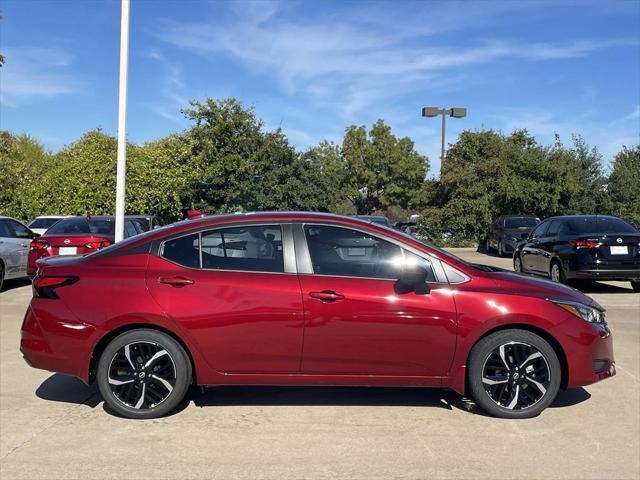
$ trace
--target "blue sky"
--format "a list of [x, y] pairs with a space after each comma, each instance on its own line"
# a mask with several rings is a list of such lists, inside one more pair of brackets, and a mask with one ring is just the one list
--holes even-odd
[[[321, 2], [286, 0], [276, 2], [132, 0], [129, 75], [128, 139], [141, 143], [190, 126], [180, 113], [190, 99], [235, 97], [254, 109], [269, 130], [280, 127], [300, 150], [326, 139], [339, 142], [347, 124], [368, 125], [382, 117], [398, 135], [414, 138], [417, 150], [430, 158], [432, 174], [439, 170], [439, 121], [420, 117], [421, 105], [468, 107], [468, 118], [448, 121], [447, 140], [452, 142], [462, 129], [492, 128], [507, 133], [518, 127], [526, 128], [544, 143], [552, 143], [555, 131], [569, 144], [572, 132], [582, 134], [590, 144], [598, 146], [607, 162], [622, 145], [636, 145], [640, 139], [640, 1], [579, 2], [561, 1], [366, 2], [362, 1]], [[35, 136], [51, 149], [58, 149], [90, 129], [100, 127], [110, 134], [116, 134], [118, 78], [120, 2], [116, 0], [4, 0], [0, 10], [5, 18], [0, 24], [0, 50], [8, 57], [0, 72], [0, 128]]]

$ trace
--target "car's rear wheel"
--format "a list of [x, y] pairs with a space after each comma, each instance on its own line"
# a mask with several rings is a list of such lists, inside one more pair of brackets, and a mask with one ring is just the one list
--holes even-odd
[[4, 280], [4, 276], [5, 274], [4, 269], [4, 265], [1, 261], [0, 264], [0, 291], [2, 291]]
[[116, 413], [129, 418], [140, 419], [156, 418], [171, 413], [184, 398], [192, 379], [192, 368], [189, 358], [180, 344], [170, 336], [159, 331], [148, 329], [137, 329], [123, 333], [110, 342], [100, 357], [97, 373], [97, 380], [100, 391], [105, 401]]
[[503, 257], [505, 253], [504, 250], [503, 244], [501, 240], [498, 243], [498, 255], [499, 257]]
[[566, 279], [565, 278], [564, 272], [560, 264], [557, 260], [551, 262], [549, 273], [549, 277], [553, 282], [560, 283], [564, 283]]
[[490, 414], [502, 418], [529, 418], [538, 415], [554, 401], [560, 387], [561, 379], [561, 367], [556, 353], [545, 339], [527, 330], [512, 329], [493, 333], [482, 339], [472, 349], [469, 359], [469, 384], [472, 395], [477, 405]]
[[[640, 281], [631, 281], [631, 286], [634, 292], [640, 292]], [[1, 282], [0, 284], [1, 286]]]

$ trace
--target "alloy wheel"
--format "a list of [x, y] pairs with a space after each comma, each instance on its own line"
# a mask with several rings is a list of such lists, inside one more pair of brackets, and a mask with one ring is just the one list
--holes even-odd
[[551, 267], [551, 273], [550, 277], [553, 282], [559, 283], [561, 279], [561, 274], [559, 265], [557, 263], [553, 263]]
[[111, 360], [108, 370], [108, 383], [114, 397], [127, 407], [138, 409], [149, 409], [154, 408], [163, 402], [171, 395], [176, 384], [176, 366], [171, 354], [158, 343], [139, 341], [127, 344], [117, 351]]
[[501, 345], [493, 350], [485, 360], [482, 371], [482, 382], [486, 393], [496, 405], [511, 410], [525, 410], [532, 407], [544, 397], [551, 383], [550, 369], [547, 360], [539, 350], [530, 344], [519, 342], [510, 342]]
[[517, 272], [522, 272], [522, 265], [521, 260], [519, 255], [517, 255], [514, 260], [514, 270]]

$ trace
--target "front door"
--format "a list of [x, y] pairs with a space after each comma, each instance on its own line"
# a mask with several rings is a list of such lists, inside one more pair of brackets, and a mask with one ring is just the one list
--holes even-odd
[[[361, 231], [340, 227], [321, 225], [304, 225], [304, 231], [314, 274], [300, 274], [305, 312], [305, 333], [302, 364], [302, 372], [312, 374], [388, 375], [417, 376], [441, 376], [447, 373], [454, 352], [456, 339], [456, 314], [454, 301], [447, 284], [438, 284], [429, 261], [422, 259], [390, 242]], [[423, 296], [412, 293], [398, 294], [393, 290], [399, 261], [405, 261], [411, 256], [428, 270], [431, 292]]]
[[213, 368], [219, 372], [232, 373], [295, 373], [299, 372], [303, 335], [302, 303], [299, 282], [295, 272], [285, 272], [283, 256], [282, 230], [280, 225], [265, 225], [217, 229], [167, 240], [161, 248], [160, 257], [153, 256], [148, 266], [147, 284], [153, 297], [164, 311], [190, 333]]

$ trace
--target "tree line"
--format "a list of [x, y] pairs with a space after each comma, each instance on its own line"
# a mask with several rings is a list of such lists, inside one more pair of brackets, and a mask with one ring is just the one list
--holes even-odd
[[[193, 123], [188, 130], [140, 145], [127, 144], [126, 208], [128, 214], [154, 214], [166, 223], [182, 218], [188, 209], [195, 208], [214, 213], [267, 210], [305, 210], [352, 214], [384, 214], [392, 220], [404, 220], [410, 214], [420, 214], [424, 228], [435, 238], [447, 238], [449, 244], [465, 244], [481, 239], [493, 219], [502, 214], [534, 214], [541, 218], [562, 213], [610, 213], [640, 224], [640, 146], [622, 148], [605, 171], [600, 153], [576, 136], [568, 148], [557, 139], [552, 146], [541, 145], [523, 129], [507, 135], [492, 130], [464, 131], [448, 150], [440, 179], [426, 179], [430, 161], [418, 153], [411, 138], [398, 138], [382, 119], [370, 127], [347, 126], [341, 144], [325, 141], [303, 152], [296, 151], [281, 130], [267, 131], [255, 112], [234, 99], [195, 101], [182, 112]], [[25, 219], [48, 214], [113, 214], [117, 140], [98, 129], [85, 133], [81, 138], [56, 152], [49, 152], [34, 138], [5, 131], [0, 133], [0, 214]]]

